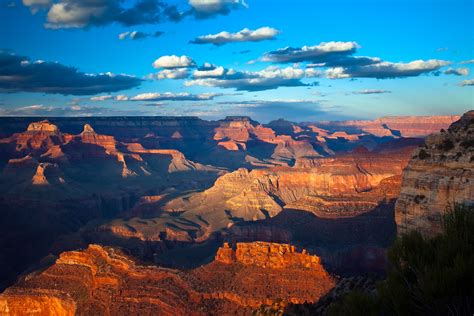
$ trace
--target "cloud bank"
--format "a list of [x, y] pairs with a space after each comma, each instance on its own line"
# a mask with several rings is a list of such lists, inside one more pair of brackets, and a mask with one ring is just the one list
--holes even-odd
[[204, 101], [213, 100], [215, 97], [223, 95], [222, 94], [208, 93], [201, 94], [179, 93], [175, 93], [167, 92], [165, 93], [145, 93], [134, 96], [129, 99], [131, 101]]
[[96, 26], [101, 26], [116, 23], [126, 26], [131, 26], [147, 24], [156, 24], [165, 21], [169, 21], [178, 22], [187, 16], [191, 16], [200, 19], [204, 19], [213, 17], [217, 15], [227, 14], [232, 10], [246, 6], [245, 2], [240, 0], [189, 0], [187, 8], [180, 10], [177, 5], [168, 3], [160, 0], [134, 0], [130, 1], [122, 0], [60, 0], [56, 1], [48, 0], [23, 0], [23, 4], [30, 9], [33, 14], [42, 9], [47, 10], [45, 27], [50, 29], [81, 28]]
[[360, 66], [338, 67], [331, 68], [326, 71], [326, 76], [331, 79], [352, 78], [365, 78], [388, 79], [417, 76], [435, 71], [445, 66], [450, 64], [450, 62], [441, 60], [432, 59], [426, 61], [422, 60], [418, 60], [407, 63], [380, 62], [375, 64]]
[[433, 59], [429, 60], [417, 60], [406, 63], [401, 62], [397, 63], [384, 61], [378, 57], [358, 56], [353, 56], [361, 46], [355, 42], [332, 42], [325, 42], [312, 46], [304, 46], [300, 48], [296, 48], [288, 47], [265, 53], [260, 59], [262, 61], [276, 63], [297, 63], [306, 62], [308, 67], [314, 68], [323, 67], [327, 67], [326, 73], [326, 77], [331, 79], [352, 78], [373, 78], [382, 79], [397, 78], [417, 76], [439, 70], [440, 68], [450, 64], [448, 61]]
[[193, 72], [193, 79], [185, 81], [185, 86], [194, 86], [194, 85], [210, 87], [233, 88], [238, 91], [259, 91], [275, 89], [281, 87], [309, 86], [300, 79], [307, 78], [312, 78], [317, 76], [317, 72], [312, 70], [306, 71], [300, 68], [288, 67], [284, 68], [272, 67], [268, 67], [260, 71], [253, 72], [247, 71], [236, 71], [232, 69], [226, 69], [222, 67], [218, 67], [214, 65], [207, 64]]
[[255, 30], [252, 30], [245, 28], [238, 32], [232, 33], [225, 31], [215, 34], [211, 34], [197, 37], [197, 38], [189, 43], [195, 44], [213, 44], [217, 46], [223, 45], [228, 43], [243, 42], [255, 42], [267, 40], [272, 40], [281, 32], [276, 29], [269, 27], [263, 27]]
[[141, 84], [142, 79], [126, 75], [116, 75], [111, 73], [89, 74], [81, 72], [78, 69], [53, 62], [36, 61], [32, 62], [27, 57], [16, 55], [12, 53], [4, 51], [0, 51], [0, 92], [12, 93], [15, 92], [36, 92], [69, 95], [91, 95], [100, 93], [113, 92], [137, 87]]

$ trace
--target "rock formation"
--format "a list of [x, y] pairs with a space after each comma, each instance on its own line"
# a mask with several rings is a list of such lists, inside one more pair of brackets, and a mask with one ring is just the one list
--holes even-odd
[[43, 163], [38, 165], [36, 172], [32, 179], [32, 184], [35, 185], [49, 185], [49, 183], [46, 178], [44, 174], [47, 164], [43, 164]]
[[320, 263], [320, 258], [314, 255], [309, 255], [305, 249], [301, 253], [296, 251], [295, 246], [287, 244], [283, 244], [264, 242], [244, 243], [238, 242], [236, 246], [235, 250], [230, 247], [228, 243], [224, 243], [223, 247], [219, 248], [215, 259], [216, 261], [228, 264], [240, 263], [244, 265], [256, 266], [271, 269], [294, 268], [298, 268], [319, 269], [322, 274], [326, 273]]
[[358, 130], [377, 136], [416, 137], [423, 137], [447, 127], [459, 118], [459, 116], [406, 116], [404, 117], [384, 117], [376, 119], [372, 121], [366, 120], [362, 120], [331, 122], [315, 122], [316, 126], [326, 129], [335, 130], [339, 129]]
[[[190, 211], [194, 214], [199, 214], [218, 227], [224, 227], [234, 219], [247, 220], [262, 219], [275, 216], [285, 207], [290, 208], [307, 210], [323, 217], [348, 217], [363, 213], [372, 209], [385, 199], [395, 198], [398, 194], [399, 179], [391, 177], [400, 176], [409, 159], [409, 152], [396, 153], [384, 154], [366, 152], [349, 154], [337, 157], [323, 158], [306, 158], [298, 159], [294, 168], [279, 167], [249, 171], [243, 168], [218, 178], [213, 187], [203, 192], [170, 201], [164, 208], [169, 211]], [[221, 210], [227, 210], [227, 214]]]
[[54, 146], [64, 142], [63, 136], [56, 125], [52, 124], [49, 121], [45, 120], [44, 121], [36, 122], [29, 124], [26, 131], [21, 133], [16, 133], [7, 138], [0, 140], [0, 143], [11, 143], [15, 144], [15, 150], [19, 152], [26, 153], [30, 151], [36, 151], [43, 152]]
[[439, 233], [441, 229], [441, 218], [444, 212], [455, 203], [465, 203], [470, 204], [474, 203], [474, 111], [469, 111], [449, 127], [447, 131], [431, 135], [426, 138], [425, 145], [420, 147], [415, 153], [404, 171], [400, 197], [397, 202], [395, 217], [398, 227], [398, 232], [402, 233], [412, 230], [419, 230], [422, 234], [430, 236]]
[[132, 314], [189, 315], [199, 315], [242, 312], [248, 312], [262, 304], [270, 304], [278, 298], [291, 303], [315, 302], [334, 286], [334, 282], [318, 262], [317, 257], [293, 252], [293, 247], [288, 245], [269, 244], [271, 254], [264, 269], [257, 257], [250, 262], [248, 256], [250, 251], [261, 254], [264, 244], [241, 245], [238, 249], [246, 249], [242, 255], [244, 262], [223, 263], [216, 261], [196, 269], [185, 272], [152, 266], [141, 266], [117, 250], [96, 245], [90, 245], [86, 250], [66, 252], [49, 268], [29, 275], [0, 295], [0, 315], [22, 315], [33, 312], [39, 315], [128, 315]]

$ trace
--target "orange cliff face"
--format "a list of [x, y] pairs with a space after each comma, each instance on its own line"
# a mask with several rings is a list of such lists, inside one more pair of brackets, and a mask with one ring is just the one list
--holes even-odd
[[29, 312], [39, 315], [128, 315], [132, 314], [149, 315], [199, 315], [242, 312], [248, 312], [262, 304], [269, 304], [278, 299], [294, 303], [315, 302], [334, 286], [334, 282], [321, 265], [317, 257], [295, 252], [294, 247], [286, 245], [259, 243], [237, 245], [238, 258], [243, 259], [232, 262], [222, 262], [219, 258], [220, 249], [215, 261], [207, 265], [186, 272], [152, 266], [141, 266], [117, 250], [96, 245], [90, 245], [86, 250], [63, 253], [55, 264], [43, 271], [30, 275], [0, 295], [0, 314], [5, 315], [23, 315]]
[[432, 236], [442, 231], [441, 217], [448, 207], [456, 203], [474, 205], [474, 111], [469, 111], [463, 115], [461, 119], [452, 124], [447, 131], [431, 135], [425, 139], [425, 145], [420, 147], [414, 154], [403, 174], [400, 197], [397, 201], [395, 215], [399, 233], [404, 233], [412, 230], [416, 230], [427, 236]]
[[314, 255], [309, 255], [304, 249], [301, 253], [296, 251], [296, 247], [289, 244], [284, 244], [265, 242], [260, 242], [246, 243], [238, 242], [233, 250], [228, 243], [224, 243], [224, 245], [218, 249], [215, 260], [226, 264], [240, 263], [244, 265], [274, 269], [293, 268], [309, 268], [320, 271], [322, 275], [329, 277], [328, 273], [321, 267], [320, 258]]
[[[321, 158], [305, 158], [296, 162], [295, 167], [278, 167], [252, 170], [242, 169], [224, 175], [217, 179], [213, 186], [206, 191], [172, 200], [163, 207], [168, 211], [184, 211], [202, 216], [216, 229], [231, 224], [234, 217], [249, 220], [263, 219], [277, 215], [285, 208], [290, 208], [309, 211], [321, 217], [349, 217], [369, 211], [385, 199], [397, 198], [401, 172], [409, 160], [410, 151], [402, 151], [398, 153], [355, 153], [337, 157]], [[227, 215], [222, 210], [227, 210]]]
[[[265, 127], [253, 121], [246, 117], [231, 117], [221, 122], [220, 126], [215, 128], [214, 140], [219, 141], [218, 145], [227, 150], [231, 151], [248, 150], [252, 152], [248, 142], [266, 143], [268, 145], [273, 145], [273, 153], [267, 158], [278, 161], [287, 162], [294, 158], [306, 156], [316, 157], [320, 156], [314, 149], [310, 142], [295, 139], [288, 135], [276, 135], [275, 131], [269, 127]], [[295, 125], [292, 125], [293, 130], [298, 132], [302, 130]]]
[[52, 124], [49, 121], [45, 120], [44, 121], [36, 122], [29, 124], [27, 130], [24, 132], [14, 134], [10, 137], [0, 140], [0, 143], [11, 143], [15, 145], [15, 150], [18, 152], [29, 152], [34, 151], [43, 152], [56, 145], [58, 145], [64, 142], [64, 137], [56, 125]]

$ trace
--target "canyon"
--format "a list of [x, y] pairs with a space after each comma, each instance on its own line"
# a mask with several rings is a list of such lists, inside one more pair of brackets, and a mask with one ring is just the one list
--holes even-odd
[[[52, 266], [28, 276], [23, 280], [0, 295], [0, 313], [11, 315], [34, 313], [41, 315], [47, 315], [53, 313], [57, 315], [120, 315], [128, 313], [144, 315], [171, 315], [182, 314], [205, 315], [210, 312], [217, 313], [249, 312], [262, 304], [272, 304], [272, 297], [277, 297], [293, 303], [314, 302], [333, 287], [334, 281], [319, 263], [318, 258], [304, 253], [296, 253], [293, 246], [263, 243], [237, 244], [237, 253], [246, 252], [236, 256], [248, 259], [232, 262], [222, 261], [222, 251], [231, 248], [221, 248], [215, 261], [193, 270], [182, 271], [138, 264], [130, 258], [112, 248], [107, 248], [97, 245], [91, 245], [83, 251], [63, 252]], [[251, 257], [259, 253], [260, 257]]]
[[336, 285], [339, 277], [351, 277], [370, 273], [383, 276], [387, 264], [386, 251], [398, 234], [415, 229], [432, 236], [440, 230], [439, 219], [448, 202], [468, 204], [473, 202], [473, 115], [472, 111], [461, 116], [421, 117], [389, 117], [368, 121], [312, 122], [296, 123], [280, 119], [263, 125], [247, 117], [228, 117], [222, 120], [210, 121], [187, 117], [0, 118], [0, 290], [6, 289], [0, 296], [0, 314], [12, 315], [30, 312], [70, 315], [111, 314], [210, 314], [248, 312], [281, 300], [295, 304], [316, 302]]

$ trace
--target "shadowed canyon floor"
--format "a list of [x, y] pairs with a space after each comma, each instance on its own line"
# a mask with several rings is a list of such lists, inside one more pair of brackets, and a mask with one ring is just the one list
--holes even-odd
[[[409, 228], [425, 221], [417, 219], [423, 204], [415, 201], [436, 199], [439, 206], [451, 198], [451, 188], [466, 188], [459, 200], [473, 200], [470, 188], [472, 181], [472, 111], [448, 128], [458, 117], [396, 117], [365, 121], [295, 123], [279, 120], [263, 125], [246, 117], [231, 117], [218, 121], [206, 121], [195, 118], [156, 117], [78, 118], [0, 118], [0, 233], [0, 290], [10, 286], [0, 298], [0, 314], [14, 314], [28, 308], [87, 315], [93, 310], [100, 314], [152, 313], [178, 314], [190, 311], [200, 314], [251, 310], [280, 298], [293, 303], [315, 302], [332, 288], [336, 282], [328, 273], [348, 276], [368, 273], [383, 274], [386, 263], [386, 250], [396, 236], [397, 225]], [[439, 186], [437, 198], [430, 196], [423, 189], [442, 182], [440, 177], [451, 179], [447, 186]], [[423, 148], [424, 136], [447, 128], [440, 136], [429, 136]], [[401, 222], [403, 209], [408, 209], [408, 222]]]

